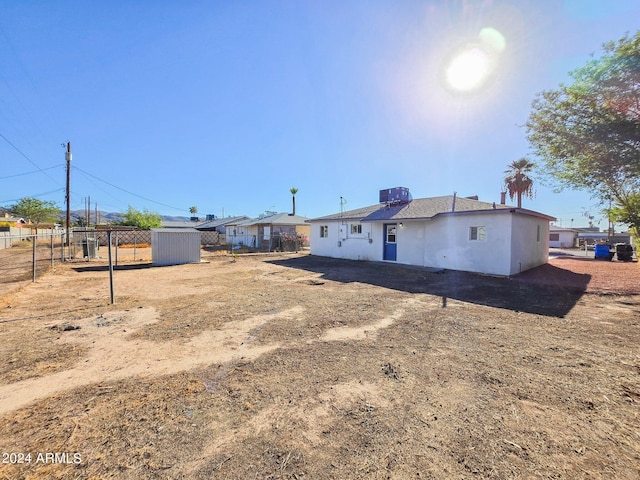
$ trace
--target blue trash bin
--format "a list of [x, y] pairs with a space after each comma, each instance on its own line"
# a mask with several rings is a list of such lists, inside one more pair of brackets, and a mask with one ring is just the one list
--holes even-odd
[[606, 244], [596, 244], [594, 247], [594, 253], [595, 259], [600, 260], [611, 260], [612, 256], [614, 255], [610, 255], [610, 249], [611, 249], [610, 245]]

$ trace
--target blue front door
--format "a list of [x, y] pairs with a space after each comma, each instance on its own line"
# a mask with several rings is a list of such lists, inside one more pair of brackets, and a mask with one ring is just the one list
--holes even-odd
[[383, 260], [396, 261], [397, 251], [397, 245], [396, 241], [397, 233], [397, 224], [384, 224], [384, 243]]

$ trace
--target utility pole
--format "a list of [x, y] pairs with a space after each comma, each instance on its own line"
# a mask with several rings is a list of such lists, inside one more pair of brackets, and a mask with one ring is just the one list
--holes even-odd
[[66, 156], [65, 154], [66, 162], [66, 238], [67, 246], [69, 250], [68, 254], [68, 258], [70, 258], [70, 226], [71, 222], [70, 207], [70, 168], [72, 157], [71, 148], [71, 144], [69, 140], [66, 146]]

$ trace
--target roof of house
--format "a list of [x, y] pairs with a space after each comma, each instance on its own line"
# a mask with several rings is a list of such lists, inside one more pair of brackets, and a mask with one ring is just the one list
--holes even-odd
[[502, 213], [520, 213], [537, 216], [550, 220], [555, 220], [555, 218], [533, 211], [512, 206], [481, 201], [464, 197], [456, 197], [452, 195], [445, 196], [415, 199], [407, 203], [391, 205], [379, 204], [312, 219], [311, 222], [331, 220], [356, 220], [362, 222], [376, 222], [429, 219], [439, 215], [448, 215], [452, 214], [489, 212]]
[[213, 220], [206, 221], [202, 223], [198, 224], [196, 228], [201, 229], [208, 229], [217, 227], [231, 224], [235, 225], [237, 222], [250, 219], [246, 216], [237, 216], [235, 217], [217, 218]]
[[276, 213], [271, 215], [250, 219], [243, 220], [236, 222], [230, 224], [233, 225], [252, 226], [257, 225], [308, 225], [309, 218], [297, 215], [293, 215], [286, 213]]
[[555, 225], [551, 225], [550, 228], [550, 232], [569, 232], [578, 233], [579, 231], [578, 229], [563, 227]]

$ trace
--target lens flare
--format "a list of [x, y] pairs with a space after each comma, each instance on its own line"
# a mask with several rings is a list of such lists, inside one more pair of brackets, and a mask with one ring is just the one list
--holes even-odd
[[506, 46], [506, 40], [502, 34], [495, 29], [490, 27], [486, 27], [481, 30], [479, 34], [479, 38], [482, 44], [492, 50], [496, 53], [500, 53], [505, 50]]
[[486, 27], [479, 32], [478, 41], [468, 43], [456, 49], [448, 58], [443, 68], [443, 77], [446, 88], [455, 93], [463, 94], [476, 92], [486, 85], [495, 73], [500, 57], [506, 46], [506, 41], [503, 35], [494, 28]]

